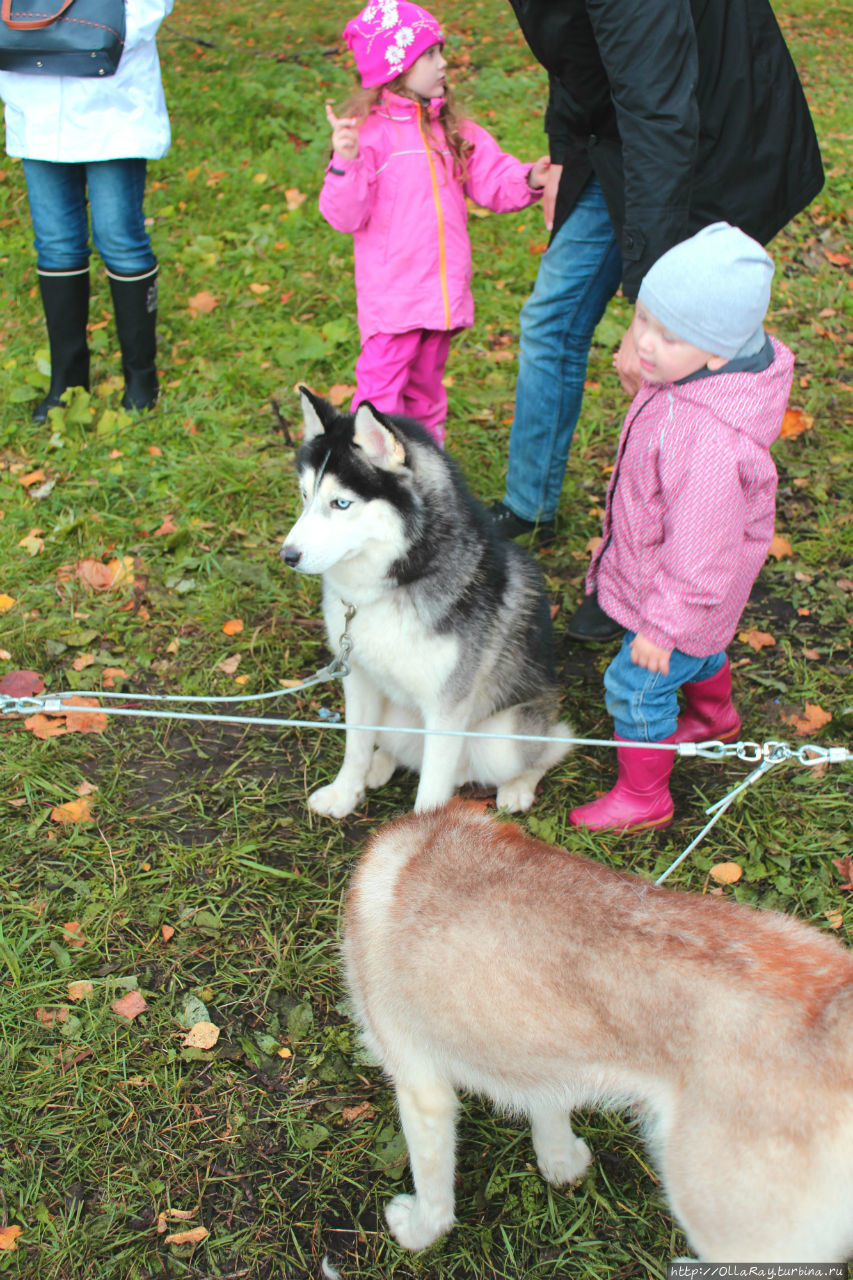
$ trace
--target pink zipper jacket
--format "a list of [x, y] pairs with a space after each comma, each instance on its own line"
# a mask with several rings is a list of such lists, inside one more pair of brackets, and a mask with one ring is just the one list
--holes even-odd
[[[475, 145], [467, 157], [469, 178], [463, 183], [453, 175], [452, 158], [436, 117], [442, 101], [435, 98], [426, 111], [414, 100], [386, 91], [359, 130], [359, 157], [350, 161], [333, 154], [318, 201], [322, 215], [336, 230], [353, 234], [358, 321], [362, 344], [375, 333], [399, 333], [418, 328], [448, 331], [473, 324], [472, 267], [465, 196], [496, 212], [521, 210], [540, 198], [542, 193], [528, 186], [529, 165], [502, 151], [487, 130], [465, 119], [460, 133]], [[431, 130], [434, 143], [429, 145], [426, 134]]]
[[626, 417], [607, 497], [602, 541], [587, 575], [587, 591], [597, 590], [600, 607], [629, 631], [639, 632], [658, 645], [701, 658], [723, 650], [732, 639], [754, 581], [764, 561], [773, 534], [777, 477], [769, 447], [779, 434], [792, 382], [794, 356], [783, 344], [772, 338], [774, 361], [761, 372], [721, 373], [678, 384], [642, 384]]

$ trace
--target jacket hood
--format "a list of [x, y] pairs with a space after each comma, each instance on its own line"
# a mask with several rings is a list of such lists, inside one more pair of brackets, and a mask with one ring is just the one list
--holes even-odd
[[749, 438], [761, 447], [768, 448], [778, 436], [791, 385], [794, 355], [783, 343], [771, 337], [773, 360], [766, 368], [758, 372], [748, 371], [719, 372], [677, 384], [679, 398], [689, 403], [711, 408], [716, 418]]
[[[386, 89], [382, 92], [379, 102], [380, 109], [384, 107], [391, 118], [409, 118], [416, 115], [421, 103], [410, 97]], [[439, 97], [431, 99], [425, 109], [430, 118], [437, 118], [445, 98]]]

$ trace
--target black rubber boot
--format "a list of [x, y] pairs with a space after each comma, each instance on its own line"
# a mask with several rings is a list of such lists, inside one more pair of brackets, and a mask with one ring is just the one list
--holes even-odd
[[38, 423], [46, 422], [49, 410], [59, 404], [62, 395], [68, 387], [81, 386], [89, 390], [89, 351], [87, 343], [87, 326], [89, 306], [89, 269], [87, 265], [71, 271], [38, 271], [39, 282], [50, 347], [51, 379], [48, 394], [33, 410], [32, 419]]
[[151, 409], [157, 401], [159, 388], [156, 366], [157, 266], [142, 276], [122, 277], [108, 273], [122, 358], [125, 388], [121, 403], [124, 408], [138, 410]]
[[608, 641], [624, 633], [624, 628], [605, 613], [599, 605], [596, 594], [592, 593], [586, 597], [570, 620], [566, 628], [566, 633], [570, 638], [587, 643], [596, 643]]

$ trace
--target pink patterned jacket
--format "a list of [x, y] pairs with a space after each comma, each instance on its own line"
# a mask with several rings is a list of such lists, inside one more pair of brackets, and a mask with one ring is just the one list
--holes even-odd
[[[453, 176], [451, 158], [436, 117], [442, 101], [436, 98], [426, 111], [410, 98], [386, 91], [359, 130], [359, 156], [350, 161], [333, 154], [318, 201], [322, 215], [337, 231], [353, 233], [358, 321], [362, 344], [376, 332], [394, 334], [416, 329], [447, 330], [471, 326], [473, 319], [471, 246], [467, 228], [466, 196], [497, 213], [523, 209], [541, 197], [542, 192], [527, 185], [530, 165], [503, 151], [485, 129], [466, 119], [460, 132], [475, 145], [467, 157], [469, 175], [464, 184]], [[428, 130], [438, 145], [428, 145]]]
[[587, 591], [597, 590], [599, 603], [606, 613], [630, 631], [639, 632], [658, 645], [701, 658], [723, 650], [732, 639], [754, 581], [764, 561], [773, 535], [777, 474], [768, 449], [779, 433], [791, 386], [794, 356], [783, 344], [771, 338], [775, 358], [764, 371], [721, 373], [678, 384], [641, 385], [626, 418], [607, 495], [602, 540], [587, 575]]

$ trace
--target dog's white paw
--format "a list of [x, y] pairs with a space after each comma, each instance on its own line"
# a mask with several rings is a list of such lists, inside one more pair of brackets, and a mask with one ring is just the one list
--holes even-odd
[[582, 1139], [573, 1137], [571, 1144], [564, 1149], [537, 1150], [537, 1163], [543, 1178], [552, 1185], [559, 1186], [577, 1181], [585, 1172], [592, 1158], [590, 1150]]
[[359, 790], [352, 788], [339, 786], [336, 781], [319, 789], [311, 794], [308, 801], [309, 807], [316, 813], [333, 818], [342, 818], [353, 812], [363, 798], [365, 793], [363, 789]]
[[426, 1248], [453, 1226], [454, 1218], [452, 1210], [447, 1214], [423, 1214], [419, 1197], [406, 1194], [397, 1196], [385, 1206], [385, 1215], [390, 1231], [400, 1246], [411, 1251], [418, 1251]]
[[523, 776], [509, 781], [498, 787], [496, 798], [497, 808], [512, 812], [526, 812], [531, 806], [535, 797], [535, 784]]
[[371, 788], [377, 788], [385, 785], [391, 778], [397, 766], [397, 762], [394, 756], [383, 748], [379, 748], [374, 751], [366, 779], [366, 787]]

